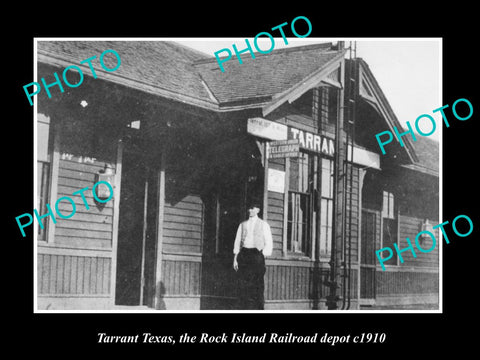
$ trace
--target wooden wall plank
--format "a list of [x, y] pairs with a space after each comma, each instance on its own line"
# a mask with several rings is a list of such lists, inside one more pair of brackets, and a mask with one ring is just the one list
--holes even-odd
[[167, 281], [166, 282], [173, 278], [173, 282], [171, 286], [172, 290], [171, 292], [175, 294], [179, 294], [180, 275], [176, 268], [176, 262], [174, 261], [170, 263], [170, 277], [165, 279]]
[[87, 238], [81, 237], [59, 236], [56, 239], [56, 244], [60, 246], [66, 246], [70, 248], [87, 249], [111, 249], [111, 240], [109, 239]]
[[100, 239], [111, 240], [112, 236], [111, 232], [103, 231], [98, 231], [86, 229], [82, 229], [62, 228], [61, 227], [56, 229], [56, 233], [58, 236], [69, 237], [85, 238]]
[[104, 272], [104, 268], [103, 270], [104, 264], [104, 258], [96, 258], [97, 262], [96, 272], [97, 276], [95, 292], [98, 293], [102, 293], [103, 289], [103, 285], [104, 279], [103, 280]]
[[288, 285], [289, 290], [288, 294], [288, 298], [292, 299], [295, 298], [295, 283], [294, 278], [295, 276], [294, 271], [296, 271], [297, 270], [292, 267], [287, 267], [289, 273], [288, 276], [288, 281], [289, 287]]
[[269, 214], [269, 218], [268, 222], [269, 224], [276, 223], [280, 225], [282, 225], [283, 221], [283, 207], [280, 212], [275, 212], [276, 208], [271, 208]]
[[269, 197], [268, 199], [269, 203], [269, 207], [276, 207], [282, 209], [283, 209], [283, 197], [282, 199], [274, 198], [276, 197], [271, 197], [270, 194], [273, 193], [269, 191]]
[[55, 293], [61, 293], [63, 289], [63, 278], [64, 268], [65, 256], [58, 256], [57, 259], [57, 263], [55, 276], [56, 278]]
[[277, 280], [280, 284], [281, 293], [280, 298], [282, 299], [286, 299], [287, 288], [287, 284], [285, 282], [286, 274], [285, 276], [286, 271], [286, 267], [285, 266], [281, 266], [280, 269], [280, 276]]
[[77, 285], [78, 279], [78, 256], [71, 256], [71, 262], [70, 267], [71, 265], [70, 280], [70, 292], [74, 294], [78, 293], [78, 283]]
[[204, 217], [203, 202], [199, 195], [189, 194], [174, 204], [166, 202], [165, 205], [163, 227], [163, 240], [164, 252], [201, 252], [203, 233], [203, 219]]
[[68, 160], [60, 158], [59, 164], [60, 164], [59, 168], [62, 169], [67, 169], [82, 173], [90, 173], [94, 174], [98, 172], [99, 170], [103, 170], [104, 168], [104, 164], [94, 163], [94, 164]]
[[[101, 209], [96, 207], [91, 207], [87, 210], [83, 203], [76, 206], [76, 211], [72, 218], [77, 219], [81, 221], [89, 221], [105, 223], [105, 219], [110, 219], [113, 215], [113, 207], [108, 207]], [[63, 214], [68, 216], [71, 212], [72, 208], [71, 204], [66, 201], [63, 201], [58, 204], [58, 208]], [[57, 220], [61, 221], [65, 220], [58, 217]], [[112, 223], [111, 219], [108, 223]]]
[[[93, 197], [92, 193], [92, 189], [95, 183], [94, 179], [95, 175], [90, 173], [87, 179], [85, 176], [86, 173], [76, 172], [74, 176], [73, 171], [70, 177], [64, 177], [60, 174], [58, 182], [58, 189], [59, 193], [67, 194], [68, 195], [81, 189], [88, 187], [89, 189], [84, 192], [84, 196], [91, 196]], [[79, 195], [72, 195], [75, 196], [81, 196]]]
[[196, 232], [197, 233], [202, 231], [202, 224], [200, 223], [195, 224], [191, 224], [184, 222], [176, 222], [164, 221], [164, 229], [174, 230], [181, 229], [188, 231]]
[[56, 279], [57, 261], [57, 256], [50, 256], [50, 260], [49, 277], [49, 282], [48, 293], [56, 293]]
[[84, 263], [84, 274], [83, 278], [84, 282], [83, 285], [83, 289], [85, 294], [90, 294], [91, 292], [90, 284], [91, 282], [91, 259], [93, 258], [87, 257], [86, 256]]
[[[84, 197], [88, 199], [94, 199], [93, 190], [94, 182], [81, 181], [74, 179], [59, 177], [58, 182], [57, 193], [72, 197], [72, 199], [76, 198], [80, 199], [83, 204], [83, 198]], [[82, 192], [74, 195], [73, 193], [78, 191], [82, 189]], [[88, 189], [83, 191], [83, 189], [88, 187]], [[105, 204], [107, 204], [111, 201], [110, 201]], [[83, 192], [83, 196], [82, 198], [82, 194]]]
[[[62, 223], [66, 221], [70, 221], [74, 220], [80, 222], [80, 223], [85, 222], [93, 223], [108, 224], [112, 227], [112, 221], [113, 209], [109, 208], [104, 209], [102, 212], [96, 211], [91, 211], [84, 209], [84, 210], [76, 208], [77, 210], [71, 219], [65, 219], [57, 218], [57, 223]], [[59, 205], [59, 209], [63, 214], [68, 215], [71, 211], [71, 206], [67, 205], [68, 206], [63, 206], [63, 202]]]
[[73, 179], [79, 181], [83, 181], [88, 182], [91, 184], [89, 185], [86, 183], [82, 188], [86, 186], [92, 187], [92, 186], [95, 182], [95, 173], [93, 172], [81, 172], [75, 169], [71, 169], [63, 167], [59, 167], [59, 177], [65, 179], [65, 183], [69, 183], [66, 181], [69, 179]]
[[45, 256], [43, 254], [39, 254], [38, 256], [37, 263], [37, 291], [38, 293], [42, 293], [42, 288], [44, 275], [43, 268], [44, 260]]
[[[412, 253], [408, 251], [402, 253], [402, 257], [404, 258], [404, 262], [403, 266], [428, 266], [437, 267], [439, 262], [439, 234], [438, 229], [434, 229], [433, 233], [436, 239], [436, 246], [431, 252], [425, 253], [415, 250], [417, 256], [415, 259]], [[399, 219], [399, 224], [400, 228], [399, 235], [400, 236], [399, 243], [399, 248], [402, 249], [408, 246], [406, 239], [408, 237], [415, 248], [415, 238], [419, 231], [420, 232], [423, 219], [416, 218], [400, 214]], [[421, 245], [425, 250], [429, 249], [432, 245], [432, 240], [428, 236]], [[431, 223], [435, 223], [435, 220], [432, 220]]]
[[112, 262], [110, 259], [106, 259], [105, 257], [104, 262], [105, 263], [104, 270], [104, 284], [103, 293], [108, 294], [106, 293], [110, 293], [111, 283], [112, 283], [111, 279], [112, 269]]
[[198, 211], [197, 212], [202, 210], [202, 203], [184, 201], [183, 199], [176, 204], [172, 204], [168, 202], [166, 202], [165, 206], [165, 210], [174, 208], [177, 209], [196, 211]]
[[[83, 163], [62, 159], [59, 163], [59, 171], [57, 191], [57, 198], [64, 196], [70, 197], [74, 201], [76, 208], [76, 213], [69, 219], [64, 219], [58, 218], [55, 231], [55, 242], [60, 245], [67, 245], [77, 247], [88, 248], [111, 247], [113, 227], [113, 215], [114, 199], [98, 206], [94, 200], [92, 192], [92, 188], [95, 180], [95, 174], [98, 170], [103, 169], [103, 164], [95, 164]], [[59, 203], [58, 209], [66, 215], [71, 213], [72, 207], [70, 203], [66, 200]], [[87, 210], [84, 201], [80, 195], [72, 195], [72, 193], [86, 187], [91, 188], [84, 193], [89, 209]], [[68, 276], [68, 281], [73, 282], [72, 278]]]
[[266, 268], [265, 281], [265, 299], [270, 299], [271, 297], [271, 272], [270, 267], [267, 266]]
[[183, 224], [198, 225], [199, 223], [199, 218], [201, 218], [201, 214], [197, 214], [197, 216], [187, 216], [183, 215], [173, 214], [166, 213], [164, 219], [165, 222], [175, 223], [179, 224]]
[[188, 209], [174, 208], [169, 206], [165, 206], [165, 215], [176, 215], [194, 218], [202, 218], [201, 214], [198, 210], [192, 209]]
[[77, 293], [83, 294], [84, 292], [84, 271], [85, 261], [85, 257], [79, 257], [77, 260], [77, 276], [78, 274], [77, 281]]
[[199, 246], [183, 245], [172, 244], [168, 243], [164, 243], [164, 253], [198, 253], [199, 251]]
[[431, 273], [406, 271], [404, 272], [400, 271], [398, 272], [377, 272], [377, 295], [402, 295], [411, 294], [434, 293], [438, 293], [439, 286], [438, 273]]
[[97, 293], [97, 284], [99, 279], [98, 264], [98, 260], [102, 260], [96, 257], [92, 257], [91, 259], [90, 266], [90, 293], [94, 294]]
[[88, 230], [94, 232], [107, 233], [106, 238], [111, 238], [112, 224], [105, 224], [102, 222], [94, 222], [78, 221], [78, 219], [75, 219], [64, 219], [57, 221], [57, 229], [63, 229]]
[[63, 288], [62, 293], [70, 293], [71, 279], [71, 256], [63, 256], [65, 261], [64, 260], [63, 279]]

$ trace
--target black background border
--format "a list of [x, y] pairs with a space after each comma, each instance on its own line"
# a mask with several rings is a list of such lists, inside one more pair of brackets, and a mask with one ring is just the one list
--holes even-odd
[[[101, 11], [94, 6], [71, 9], [27, 9], [16, 23], [3, 24], [5, 37], [2, 62], [7, 81], [3, 89], [5, 134], [3, 143], [5, 156], [4, 185], [6, 214], [3, 218], [7, 231], [4, 257], [14, 261], [11, 265], [4, 261], [4, 299], [8, 333], [7, 346], [15, 346], [17, 350], [27, 346], [39, 354], [46, 353], [53, 357], [69, 354], [89, 355], [134, 354], [141, 350], [151, 350], [160, 356], [172, 352], [177, 355], [181, 352], [236, 354], [245, 351], [254, 356], [266, 349], [271, 354], [292, 349], [306, 351], [305, 356], [343, 351], [378, 353], [386, 356], [393, 352], [407, 356], [420, 353], [433, 354], [452, 348], [466, 349], [474, 347], [476, 331], [469, 327], [475, 316], [476, 255], [478, 251], [478, 230], [476, 172], [476, 133], [479, 111], [478, 91], [472, 91], [478, 80], [474, 32], [475, 22], [470, 17], [476, 11], [460, 4], [448, 10], [411, 8], [406, 4], [369, 8], [362, 6], [352, 8], [340, 3], [329, 6], [319, 3], [313, 7], [286, 7], [278, 13], [261, 14], [255, 9], [240, 3], [235, 6], [244, 9], [242, 13], [231, 4], [202, 4], [201, 9], [194, 9], [185, 3], [182, 12], [156, 4], [157, 10], [153, 11], [139, 5], [122, 15], [118, 15], [119, 6]], [[33, 109], [26, 101], [22, 86], [33, 81], [33, 37], [252, 37], [299, 15], [308, 16], [313, 26], [312, 37], [443, 37], [443, 104], [452, 104], [457, 98], [468, 98], [473, 105], [474, 115], [467, 121], [450, 120], [450, 128], [443, 127], [443, 219], [451, 221], [459, 214], [467, 214], [474, 222], [474, 231], [469, 237], [459, 238], [449, 231], [450, 244], [443, 247], [443, 314], [372, 313], [360, 314], [212, 314], [208, 313], [180, 314], [33, 314], [33, 240], [20, 237], [14, 217], [33, 208], [33, 126]], [[131, 335], [149, 332], [155, 335], [172, 335], [176, 337], [185, 332], [197, 336], [204, 332], [214, 334], [246, 332], [252, 336], [268, 332], [303, 334], [324, 333], [339, 335], [369, 333], [386, 333], [386, 341], [382, 344], [307, 345], [275, 344], [258, 345], [244, 344], [227, 345], [183, 344], [97, 344], [98, 332], [122, 335]], [[283, 8], [278, 2], [274, 8]]]

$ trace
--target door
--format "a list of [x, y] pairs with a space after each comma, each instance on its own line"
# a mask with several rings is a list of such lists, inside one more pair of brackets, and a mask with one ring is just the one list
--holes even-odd
[[365, 304], [366, 303], [373, 302], [376, 296], [375, 259], [376, 233], [377, 214], [374, 212], [362, 210], [361, 246], [360, 277], [360, 295], [361, 303]]
[[122, 172], [117, 253], [116, 293], [115, 300], [115, 305], [128, 305], [132, 306], [145, 305], [153, 306], [155, 265], [157, 190], [156, 172], [148, 167], [145, 159], [139, 149], [125, 148], [122, 159]]

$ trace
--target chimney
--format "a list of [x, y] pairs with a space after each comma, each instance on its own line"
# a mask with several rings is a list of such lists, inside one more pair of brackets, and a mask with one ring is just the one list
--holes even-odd
[[331, 49], [334, 50], [339, 50], [339, 51], [344, 49], [345, 47], [345, 42], [343, 41], [335, 41], [337, 42], [332, 42]]

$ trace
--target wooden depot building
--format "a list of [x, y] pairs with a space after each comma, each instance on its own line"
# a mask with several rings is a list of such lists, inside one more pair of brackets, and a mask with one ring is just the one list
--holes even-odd
[[[46, 229], [37, 228], [36, 289], [37, 309], [57, 309], [237, 310], [236, 272], [232, 269], [234, 236], [239, 223], [246, 218], [246, 204], [252, 200], [263, 203], [261, 215], [271, 226], [274, 243], [273, 255], [266, 260], [265, 291], [266, 310], [365, 309], [437, 309], [439, 302], [439, 249], [413, 257], [404, 251], [404, 263], [394, 256], [382, 271], [374, 251], [397, 243], [401, 249], [406, 247], [405, 237], [414, 238], [419, 231], [439, 222], [438, 143], [420, 137], [416, 143], [404, 136], [405, 147], [391, 143], [385, 156], [381, 154], [374, 134], [401, 126], [365, 60], [349, 57], [341, 42], [286, 48], [252, 58], [244, 56], [242, 65], [231, 59], [222, 73], [214, 58], [171, 41], [44, 41], [37, 39], [38, 77], [50, 82], [68, 66], [77, 64], [84, 72], [83, 84], [75, 88], [50, 87], [51, 99], [43, 91], [36, 97], [38, 146], [37, 153], [37, 209], [41, 215], [62, 196], [71, 196], [76, 205], [76, 214], [68, 219], [42, 219]], [[85, 60], [110, 48], [118, 52], [122, 66], [110, 73], [92, 61], [98, 78], [93, 78]], [[96, 202], [90, 190], [84, 193], [89, 209], [74, 192], [86, 187], [92, 188], [98, 179], [108, 179], [114, 190], [113, 199], [104, 204]], [[72, 211], [69, 202], [60, 202], [59, 210]]]

